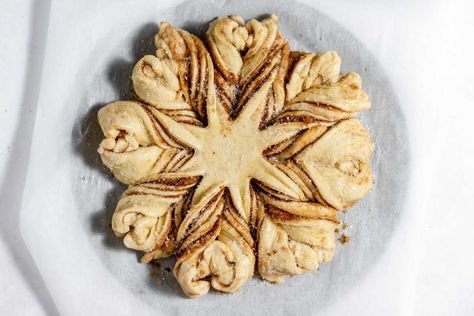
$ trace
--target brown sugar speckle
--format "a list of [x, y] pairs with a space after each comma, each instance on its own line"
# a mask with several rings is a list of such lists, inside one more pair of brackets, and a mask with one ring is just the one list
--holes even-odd
[[158, 275], [158, 273], [154, 272], [150, 272], [150, 274], [149, 274], [151, 278], [156, 278]]
[[161, 267], [159, 262], [155, 260], [151, 261], [150, 263], [153, 268], [160, 269], [160, 267]]
[[339, 238], [339, 242], [344, 245], [345, 244], [347, 244], [350, 240], [351, 239], [350, 236], [348, 236], [344, 234], [342, 234]]

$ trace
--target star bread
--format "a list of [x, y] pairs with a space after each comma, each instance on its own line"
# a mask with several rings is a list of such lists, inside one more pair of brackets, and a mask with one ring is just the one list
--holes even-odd
[[155, 38], [156, 54], [144, 56], [135, 66], [131, 77], [136, 100], [116, 101], [105, 106], [98, 112], [98, 121], [105, 136], [98, 149], [103, 162], [119, 181], [129, 185], [119, 201], [112, 219], [112, 229], [122, 239], [126, 247], [144, 252], [143, 263], [170, 256], [176, 256], [174, 275], [186, 295], [193, 298], [207, 294], [211, 287], [222, 292], [236, 292], [253, 276], [255, 268], [263, 279], [277, 283], [283, 282], [286, 277], [317, 269], [320, 263], [331, 261], [335, 251], [338, 210], [346, 210], [367, 194], [373, 184], [369, 160], [374, 151], [373, 141], [355, 115], [371, 106], [368, 96], [361, 89], [361, 78], [355, 73], [340, 74], [340, 57], [336, 52], [310, 53], [291, 51], [289, 44], [278, 30], [278, 18], [273, 15], [261, 21], [253, 20], [246, 22], [239, 16], [219, 17], [210, 24], [204, 41], [163, 21]]

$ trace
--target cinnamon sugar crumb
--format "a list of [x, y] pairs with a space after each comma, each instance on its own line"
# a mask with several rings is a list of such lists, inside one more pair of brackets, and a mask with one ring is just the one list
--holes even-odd
[[160, 267], [161, 267], [159, 262], [155, 260], [151, 261], [150, 263], [153, 268], [160, 269]]
[[338, 238], [340, 239], [338, 239], [340, 243], [344, 245], [345, 244], [349, 243], [350, 239], [351, 239], [350, 236], [348, 236], [344, 234], [343, 234]]

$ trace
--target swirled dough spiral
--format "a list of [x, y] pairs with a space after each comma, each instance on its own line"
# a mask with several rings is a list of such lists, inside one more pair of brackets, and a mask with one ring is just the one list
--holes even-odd
[[266, 122], [283, 107], [285, 95], [284, 88], [284, 80], [289, 59], [289, 45], [278, 31], [278, 19], [274, 14], [261, 22], [252, 19], [245, 24], [242, 18], [234, 16], [225, 18], [221, 17], [212, 22], [206, 35], [211, 54], [216, 68], [216, 83], [218, 91], [218, 99], [227, 112], [234, 115], [240, 111], [252, 96], [266, 81], [270, 81], [272, 84], [266, 96], [265, 109], [261, 121]]
[[[231, 293], [236, 291], [249, 279], [253, 276], [255, 260], [253, 249], [254, 245], [248, 224], [231, 205], [229, 200], [224, 199], [222, 189], [218, 187], [204, 195], [200, 201], [193, 207], [179, 229], [177, 237], [177, 262], [174, 269], [174, 273], [184, 292], [192, 298], [207, 294], [211, 285], [217, 290]], [[207, 276], [211, 276], [211, 283], [204, 280]]]
[[369, 109], [371, 104], [366, 93], [361, 90], [361, 79], [359, 75], [355, 73], [348, 73], [342, 76], [339, 75], [341, 61], [339, 55], [333, 51], [321, 54], [307, 53], [299, 53], [293, 54], [294, 62], [289, 72], [289, 79], [286, 85], [286, 96], [287, 102], [282, 113], [280, 113], [278, 120], [282, 122], [290, 120], [297, 121], [312, 122], [316, 121], [331, 122], [353, 117], [357, 112]]
[[331, 260], [335, 250], [335, 231], [339, 223], [336, 209], [312, 202], [286, 201], [271, 196], [263, 195], [266, 206], [266, 211], [261, 213], [259, 221], [258, 238], [258, 269], [264, 279], [278, 283], [283, 282], [285, 276], [290, 276], [318, 268], [320, 262], [327, 262]]
[[130, 101], [119, 101], [107, 105], [100, 110], [98, 114], [99, 123], [106, 138], [101, 142], [98, 150], [105, 165], [110, 168], [116, 178], [125, 184], [132, 184], [149, 175], [153, 174], [173, 171], [177, 169], [191, 157], [192, 153], [170, 137], [153, 115], [153, 109], [138, 102]]
[[[212, 241], [207, 245], [184, 260], [178, 259], [178, 262], [174, 269], [176, 277], [183, 290], [189, 297], [194, 298], [207, 294], [211, 284], [214, 289], [219, 291], [231, 293], [235, 292], [241, 288], [245, 282], [253, 276], [255, 260], [253, 251], [248, 244], [243, 244], [235, 241], [239, 240], [230, 229], [230, 233], [226, 228], [229, 228], [228, 224], [223, 224], [222, 230], [217, 239]], [[202, 280], [208, 276], [211, 276], [211, 282]]]
[[313, 144], [307, 147], [294, 158], [297, 162], [308, 175], [318, 189], [322, 198], [330, 205], [338, 209], [346, 210], [366, 195], [373, 185], [372, 175], [369, 160], [374, 150], [374, 145], [367, 132], [356, 119], [342, 121], [331, 128]]
[[[141, 184], [130, 186], [123, 194], [112, 217], [112, 228], [117, 236], [123, 237], [125, 246], [129, 248], [146, 252], [152, 252], [162, 248], [170, 233], [172, 220], [172, 213], [174, 208], [183, 198], [194, 185], [198, 182], [198, 178], [166, 178], [156, 175], [145, 179]], [[163, 253], [162, 256], [166, 256], [170, 253]]]

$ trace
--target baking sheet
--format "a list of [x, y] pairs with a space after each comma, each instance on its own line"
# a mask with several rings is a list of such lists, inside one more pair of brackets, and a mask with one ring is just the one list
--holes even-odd
[[[260, 314], [316, 313], [341, 303], [341, 299], [359, 285], [384, 254], [405, 213], [410, 164], [409, 142], [405, 117], [392, 84], [379, 62], [359, 40], [339, 23], [313, 8], [293, 1], [188, 1], [173, 6], [170, 2], [142, 1], [139, 8], [130, 1], [97, 1], [69, 3], [53, 2], [47, 51], [47, 70], [44, 76], [35, 129], [29, 173], [21, 217], [22, 233], [61, 313], [70, 314], [101, 311], [114, 314], [143, 313], [208, 315], [215, 313], [232, 315], [249, 312]], [[96, 150], [102, 137], [96, 118], [97, 110], [112, 100], [132, 98], [130, 76], [135, 62], [144, 55], [154, 53], [153, 38], [162, 19], [201, 36], [211, 19], [220, 15], [239, 14], [246, 19], [259, 18], [271, 12], [279, 14], [281, 32], [288, 39], [293, 50], [323, 51], [336, 50], [342, 57], [342, 71], [356, 71], [362, 76], [364, 89], [372, 99], [373, 108], [370, 112], [361, 114], [360, 118], [376, 142], [376, 150], [372, 163], [376, 185], [366, 198], [341, 217], [350, 227], [351, 243], [340, 245], [332, 262], [321, 265], [320, 270], [291, 278], [281, 285], [275, 286], [255, 278], [234, 295], [225, 295], [214, 292], [196, 300], [186, 300], [168, 267], [172, 268], [172, 260], [163, 261], [160, 269], [137, 262], [140, 255], [124, 247], [111, 231], [109, 223], [119, 195], [124, 189], [102, 165]]]

